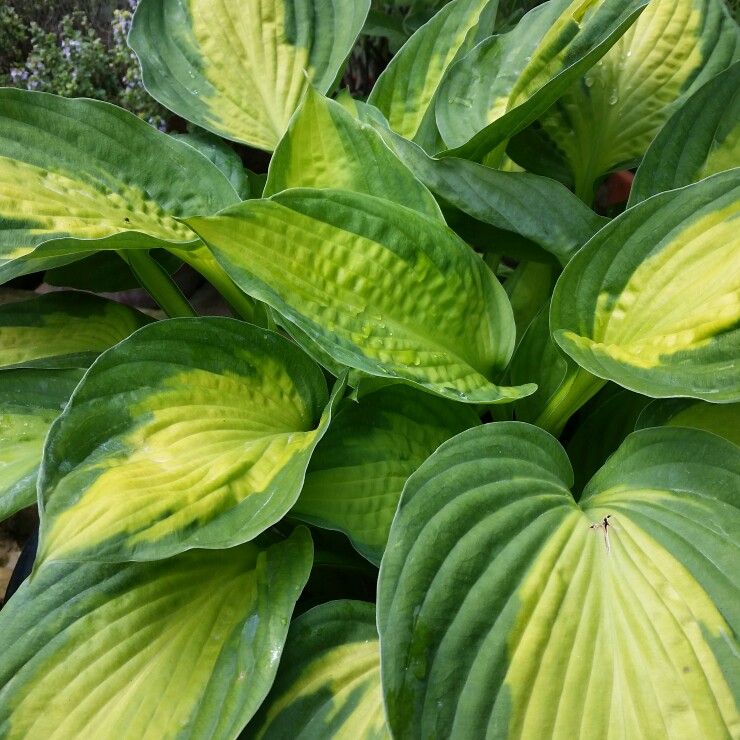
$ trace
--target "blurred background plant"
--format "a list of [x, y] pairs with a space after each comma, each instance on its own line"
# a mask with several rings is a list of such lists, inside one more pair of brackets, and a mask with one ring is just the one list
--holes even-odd
[[126, 0], [97, 2], [93, 0], [46, 0], [43, 4], [33, 0], [12, 0], [0, 6], [0, 85], [50, 92], [69, 97], [89, 97], [114, 103], [129, 110], [161, 129], [166, 129], [172, 115], [148, 95], [142, 86], [138, 61], [126, 44], [126, 38], [138, 0]]

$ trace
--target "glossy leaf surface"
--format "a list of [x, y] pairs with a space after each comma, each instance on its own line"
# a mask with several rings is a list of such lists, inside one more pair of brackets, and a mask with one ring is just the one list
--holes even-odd
[[553, 295], [550, 322], [555, 341], [587, 371], [654, 398], [684, 395], [720, 403], [740, 399], [740, 374], [736, 359], [740, 350], [740, 296], [738, 292], [740, 246], [736, 221], [740, 212], [740, 168], [708, 178], [685, 188], [658, 195], [625, 212], [600, 232], [573, 258], [559, 279]]
[[541, 120], [543, 128], [565, 155], [575, 179], [576, 192], [590, 202], [593, 184], [598, 177], [616, 169], [632, 166], [646, 151], [650, 143], [684, 97], [733, 62], [740, 47], [738, 29], [719, 0], [652, 0], [636, 22], [602, 60], [580, 78]]
[[373, 604], [358, 601], [342, 600], [323, 604], [298, 617], [291, 625], [282, 660], [272, 689], [260, 711], [242, 735], [242, 739], [264, 740], [290, 738], [300, 740], [352, 737], [364, 740], [385, 740], [391, 737], [386, 727], [380, 684], [380, 652]]
[[394, 385], [363, 396], [358, 403], [347, 402], [337, 415], [313, 454], [299, 499], [291, 510], [291, 515], [319, 526], [339, 530], [347, 534], [356, 549], [376, 565], [380, 563], [402, 488], [407, 478], [440, 444], [463, 430], [480, 423], [478, 416], [470, 407], [439, 398], [404, 385]]
[[89, 366], [99, 354], [127, 337], [133, 332], [152, 321], [147, 315], [122, 304], [86, 293], [68, 292], [53, 292], [24, 301], [0, 305], [0, 368], [37, 367], [60, 368]]
[[144, 560], [165, 557], [193, 547], [228, 547], [248, 541], [280, 519], [296, 500], [312, 450], [328, 426], [330, 414], [326, 384], [319, 368], [292, 343], [274, 333], [229, 319], [199, 318], [166, 321], [147, 327], [99, 358], [48, 435], [39, 487], [43, 497], [40, 560], [66, 559]]
[[225, 551], [194, 550], [162, 561], [146, 563], [49, 563], [38, 569], [0, 612], [0, 642], [3, 658], [0, 668], [0, 734], [9, 740], [32, 737], [61, 740], [73, 737], [111, 737], [155, 740], [186, 737], [213, 738], [235, 737], [262, 702], [274, 678], [294, 605], [308, 577], [313, 554], [309, 533], [303, 529], [279, 544], [251, 543]]
[[740, 165], [740, 63], [736, 63], [709, 81], [688, 98], [666, 123], [651, 145], [638, 169], [630, 192], [629, 207], [655, 194], [687, 185], [711, 175]]
[[142, 0], [135, 15], [129, 40], [142, 65], [144, 84], [151, 95], [179, 115], [221, 136], [270, 151], [277, 145], [309, 82], [322, 93], [328, 92], [341, 71], [367, 16], [370, 0], [290, 0], [219, 0]]
[[0, 91], [0, 279], [5, 280], [15, 276], [68, 263], [100, 248], [119, 249], [166, 247], [191, 244], [197, 239], [176, 217], [212, 213], [240, 200], [224, 175], [199, 152], [165, 135], [132, 114], [109, 104], [83, 99], [75, 100], [9, 88]]
[[409, 480], [402, 497], [380, 573], [378, 611], [383, 686], [389, 723], [394, 735], [405, 738], [596, 737], [732, 737], [740, 727], [737, 699], [738, 601], [740, 453], [732, 444], [704, 432], [682, 429], [651, 429], [632, 434], [589, 484], [577, 506], [568, 488], [573, 480], [569, 462], [561, 446], [542, 430], [520, 423], [501, 422], [466, 431], [440, 447]]
[[298, 190], [282, 192], [268, 200], [245, 202], [214, 217], [190, 219], [187, 223], [207, 244], [224, 269], [246, 293], [276, 309], [337, 362], [373, 375], [407, 381], [452, 399], [475, 403], [507, 401], [533, 391], [532, 387], [508, 388], [495, 385], [494, 378], [503, 370], [513, 350], [514, 328], [511, 307], [501, 286], [472, 249], [438, 221], [386, 200], [344, 190]]
[[64, 370], [20, 369], [3, 371], [0, 375], [0, 521], [36, 501], [36, 480], [45, 438], [51, 424], [61, 412], [83, 374], [82, 370]]

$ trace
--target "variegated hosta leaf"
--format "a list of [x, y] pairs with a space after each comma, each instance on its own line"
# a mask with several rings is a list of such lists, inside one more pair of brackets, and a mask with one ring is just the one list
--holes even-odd
[[146, 563], [46, 563], [22, 586], [0, 614], [0, 735], [8, 740], [33, 737], [54, 740], [85, 737], [157, 740], [188, 737], [202, 739], [235, 737], [261, 704], [274, 678], [295, 603], [308, 577], [313, 557], [309, 533], [303, 528], [278, 544], [257, 541], [224, 551], [192, 550], [172, 558]]
[[438, 89], [447, 71], [453, 63], [464, 56], [477, 44], [492, 33], [499, 0], [453, 0], [416, 31], [394, 57], [378, 79], [368, 99], [369, 103], [376, 106], [387, 118], [392, 129], [406, 138], [417, 142], [427, 151], [433, 153], [444, 147], [438, 132], [435, 117], [435, 105]]
[[330, 90], [341, 71], [367, 16], [370, 4], [367, 0], [142, 0], [134, 16], [129, 42], [141, 61], [144, 86], [152, 96], [182, 117], [224, 137], [270, 151], [278, 144], [310, 81], [322, 94]]
[[0, 368], [23, 367], [68, 368], [68, 367], [88, 367], [99, 354], [127, 337], [133, 332], [152, 321], [150, 317], [128, 306], [90, 294], [77, 292], [53, 292], [25, 301], [0, 305]]
[[740, 403], [728, 404], [712, 404], [699, 400], [678, 398], [676, 399], [658, 399], [650, 403], [639, 416], [636, 422], [636, 429], [658, 426], [680, 426], [706, 430], [723, 437], [740, 447]]
[[577, 505], [568, 489], [573, 477], [568, 460], [558, 442], [538, 428], [515, 422], [500, 422], [468, 430], [442, 445], [407, 481], [380, 571], [378, 610], [382, 677], [388, 721], [394, 736], [405, 738], [584, 738], [731, 738], [740, 732], [737, 675], [740, 587], [737, 565], [740, 554], [740, 450], [719, 437], [697, 430], [662, 428], [633, 433], [590, 482]]
[[331, 738], [355, 738], [359, 740], [391, 740], [386, 725], [380, 683], [380, 652], [373, 604], [359, 601], [341, 600], [323, 604], [298, 617], [290, 626], [284, 652], [273, 687], [259, 711], [241, 736], [245, 740], [327, 740]]
[[51, 424], [61, 412], [83, 374], [82, 370], [19, 369], [3, 371], [0, 375], [0, 521], [26, 506], [33, 504], [36, 500], [36, 479], [45, 438]]
[[277, 334], [235, 320], [213, 317], [165, 321], [145, 328], [97, 359], [48, 436], [39, 484], [43, 504], [39, 559], [145, 560], [165, 557], [193, 547], [228, 547], [248, 541], [280, 519], [297, 499], [311, 452], [326, 429], [341, 383], [328, 407], [326, 384], [320, 369], [296, 346]]
[[213, 213], [240, 200], [223, 174], [200, 153], [162, 133], [130, 113], [109, 104], [83, 99], [76, 100], [8, 88], [0, 90], [0, 282], [18, 275], [70, 262], [100, 248], [119, 249], [185, 246], [196, 241], [192, 233], [173, 217]]
[[[448, 203], [476, 220], [502, 230], [522, 236], [555, 257], [564, 265], [576, 251], [608, 221], [596, 214], [566, 188], [552, 179], [522, 172], [503, 172], [465, 160], [454, 158], [434, 159], [429, 157], [417, 146], [377, 124], [376, 129], [395, 153], [426, 186]], [[488, 251], [504, 253], [504, 247], [492, 239]]]
[[504, 370], [513, 349], [514, 327], [510, 305], [500, 284], [470, 247], [439, 222], [386, 199], [338, 190], [299, 189], [280, 193], [267, 200], [245, 202], [214, 217], [189, 219], [187, 223], [207, 244], [224, 269], [247, 294], [270, 305], [339, 363], [376, 376], [402, 379], [452, 399], [475, 403], [505, 402], [533, 391], [532, 387], [511, 388], [495, 385], [494, 378]]
[[[451, 68], [441, 86], [436, 105], [437, 122], [444, 141], [452, 150], [444, 154], [479, 161], [535, 120], [614, 44], [634, 21], [646, 4], [645, 0], [551, 0], [532, 11], [509, 33], [492, 37], [482, 42]], [[498, 164], [499, 157], [494, 155], [492, 164]]]
[[740, 61], [713, 78], [689, 97], [665, 124], [648, 149], [633, 181], [628, 204], [629, 208], [653, 195], [690, 184], [710, 175], [740, 166]]
[[590, 204], [593, 197], [593, 186], [596, 179], [610, 171], [631, 165], [644, 154], [650, 143], [682, 99], [737, 58], [740, 42], [737, 28], [721, 0], [652, 0], [643, 14], [608, 53], [561, 97], [556, 106], [541, 119], [542, 126], [566, 157], [574, 176], [576, 193]]
[[373, 563], [379, 565], [404, 483], [408, 477], [440, 444], [463, 430], [480, 423], [478, 416], [471, 408], [401, 385], [394, 385], [363, 396], [358, 403], [349, 401], [339, 412], [313, 454], [301, 493], [290, 515], [322, 527], [339, 530], [347, 534], [356, 549]]
[[626, 211], [596, 235], [569, 263], [555, 286], [549, 323], [556, 343], [586, 370], [637, 392], [656, 397], [687, 396], [717, 402], [740, 400], [740, 367], [736, 361], [740, 350], [740, 243], [737, 224], [740, 213], [740, 168], [705, 179], [685, 188], [658, 195]]
[[324, 97], [310, 86], [305, 97], [273, 155], [264, 192], [264, 198], [289, 188], [307, 187], [314, 188], [339, 188], [389, 199], [443, 221], [439, 207], [429, 191], [390, 150], [372, 127], [356, 119], [341, 105]]

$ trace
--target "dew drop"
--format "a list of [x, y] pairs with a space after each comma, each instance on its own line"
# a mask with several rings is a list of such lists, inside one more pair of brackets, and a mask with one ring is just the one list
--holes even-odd
[[586, 87], [590, 88], [593, 87], [594, 83], [594, 78], [591, 76], [586, 76], [584, 80]]
[[613, 89], [609, 98], [609, 105], [613, 106], [616, 105], [619, 99], [618, 95], [618, 91], [615, 89]]

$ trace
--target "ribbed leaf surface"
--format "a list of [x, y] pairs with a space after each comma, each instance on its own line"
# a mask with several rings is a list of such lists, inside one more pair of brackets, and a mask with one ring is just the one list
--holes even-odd
[[142, 64], [144, 84], [151, 95], [179, 115], [219, 135], [270, 151], [275, 148], [310, 81], [322, 93], [328, 92], [341, 71], [367, 16], [370, 0], [246, 0], [142, 0], [134, 17], [129, 42]]
[[466, 431], [440, 447], [409, 480], [403, 494], [380, 572], [378, 611], [383, 685], [389, 724], [395, 736], [406, 738], [637, 738], [733, 737], [740, 729], [737, 672], [740, 588], [736, 564], [740, 555], [740, 452], [731, 444], [705, 432], [683, 429], [651, 429], [632, 434], [590, 483], [577, 506], [568, 488], [573, 474], [560, 444], [540, 429], [519, 423], [501, 422]]
[[166, 738], [234, 738], [258, 708], [274, 679], [294, 605], [307, 579], [313, 558], [309, 533], [303, 529], [279, 544], [251, 543], [226, 551], [195, 550], [161, 561], [146, 563], [46, 563], [20, 588], [0, 614], [0, 734], [9, 740], [36, 737], [55, 740], [83, 737], [159, 740]]
[[229, 318], [176, 319], [148, 326], [98, 359], [49, 433], [39, 485], [43, 501], [40, 560], [66, 558], [120, 560], [161, 558], [194, 547], [229, 547], [249, 540], [281, 518], [297, 499], [311, 452], [328, 425], [331, 408], [322, 372], [300, 349], [281, 336]]

